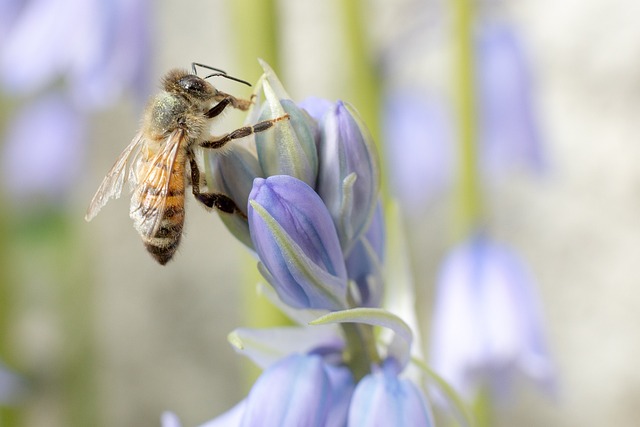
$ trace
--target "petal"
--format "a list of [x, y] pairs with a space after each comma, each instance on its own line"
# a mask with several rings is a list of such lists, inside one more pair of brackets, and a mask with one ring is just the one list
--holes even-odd
[[529, 65], [522, 45], [514, 28], [504, 24], [486, 24], [481, 27], [477, 46], [480, 134], [479, 139], [482, 157], [482, 165], [486, 173], [499, 176], [501, 172], [512, 170], [515, 166], [526, 167], [534, 171], [541, 171], [544, 166], [543, 152], [537, 124], [534, 115]]
[[[208, 169], [212, 172], [207, 178], [208, 185], [211, 191], [229, 196], [236, 204], [241, 211], [246, 215], [248, 207], [249, 195], [252, 189], [254, 178], [263, 177], [264, 173], [260, 166], [255, 153], [245, 145], [237, 144], [232, 149], [221, 154], [215, 153], [213, 149], [204, 155], [208, 157]], [[239, 215], [226, 213], [216, 210], [223, 222], [236, 238], [249, 247], [253, 249], [247, 221]]]
[[64, 195], [75, 183], [81, 167], [84, 153], [85, 129], [83, 118], [70, 104], [66, 98], [59, 94], [51, 94], [25, 106], [10, 123], [2, 156], [4, 178], [3, 183], [15, 198], [27, 198], [35, 196], [45, 196], [55, 200]]
[[319, 356], [313, 356], [291, 355], [277, 363], [265, 371], [258, 379], [252, 388], [246, 401], [246, 407], [241, 426], [246, 427], [256, 426], [265, 427], [269, 426], [280, 427], [315, 426], [324, 427], [331, 407], [331, 397], [332, 384], [324, 368], [324, 364]]
[[398, 378], [396, 369], [389, 363], [385, 363], [382, 369], [366, 376], [358, 383], [352, 397], [348, 420], [348, 425], [362, 427], [385, 426], [427, 427], [433, 425], [430, 409], [421, 390], [409, 380]]
[[335, 229], [325, 206], [317, 194], [307, 185], [301, 181], [289, 176], [273, 176], [266, 179], [257, 178], [250, 196], [249, 225], [254, 246], [264, 267], [265, 277], [274, 287], [284, 302], [295, 307], [338, 309], [346, 307], [346, 288], [347, 284], [346, 269]]
[[255, 107], [259, 112], [259, 120], [273, 119], [288, 114], [289, 120], [280, 122], [270, 130], [255, 134], [257, 154], [261, 166], [267, 176], [278, 175], [288, 175], [298, 178], [314, 188], [316, 183], [318, 167], [318, 160], [315, 137], [316, 133], [316, 124], [310, 116], [293, 102], [286, 93], [274, 72], [266, 63], [261, 62], [265, 73], [258, 88], [263, 90], [265, 97], [264, 103], [257, 99]]
[[223, 414], [201, 425], [200, 427], [239, 427], [243, 419], [246, 407], [246, 399], [241, 401], [232, 408]]
[[385, 152], [390, 174], [390, 181], [399, 200], [405, 208], [405, 212], [410, 215], [419, 215], [433, 198], [451, 186], [454, 166], [454, 156], [453, 149], [455, 145], [452, 120], [448, 107], [440, 97], [423, 95], [413, 89], [399, 91], [388, 95], [384, 105], [383, 118], [383, 127], [385, 138]]
[[548, 355], [542, 329], [542, 323], [532, 284], [521, 263], [506, 249], [489, 241], [482, 236], [476, 236], [453, 251], [443, 265], [438, 285], [432, 335], [432, 357], [434, 369], [463, 394], [469, 398], [482, 381], [488, 381], [496, 395], [505, 395], [517, 373], [523, 373], [548, 388], [553, 382], [553, 367]]
[[321, 128], [322, 132], [318, 148], [319, 158], [319, 167], [317, 191], [329, 210], [338, 231], [343, 250], [348, 254], [361, 235], [366, 231], [377, 203], [380, 182], [379, 163], [377, 153], [370, 134], [353, 108], [339, 101], [334, 107], [325, 114]]
[[310, 327], [286, 327], [262, 329], [238, 328], [229, 335], [229, 340], [237, 351], [249, 357], [255, 364], [264, 369], [291, 353], [309, 353], [321, 348], [325, 351], [330, 348], [339, 353], [344, 346], [344, 342], [336, 328], [332, 326], [312, 326]]

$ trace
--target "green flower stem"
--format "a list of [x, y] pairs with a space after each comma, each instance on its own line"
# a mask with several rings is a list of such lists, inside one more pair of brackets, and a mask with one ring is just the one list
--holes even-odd
[[254, 83], [262, 73], [262, 69], [258, 66], [257, 58], [263, 58], [278, 73], [280, 72], [279, 37], [278, 30], [279, 26], [277, 6], [277, 0], [233, 0], [228, 3], [230, 8], [235, 31], [233, 39], [236, 46], [237, 61], [242, 72], [242, 78]]
[[474, 65], [473, 32], [473, 0], [452, 0], [455, 61], [455, 85], [457, 93], [458, 124], [459, 136], [459, 164], [457, 182], [457, 197], [458, 209], [456, 209], [456, 238], [462, 238], [467, 237], [479, 223], [482, 212], [480, 189], [478, 183], [477, 158], [477, 110]]
[[380, 358], [376, 348], [373, 327], [369, 325], [358, 323], [341, 323], [340, 325], [343, 331], [346, 341], [346, 347], [343, 355], [345, 362], [353, 374], [356, 382], [358, 381], [370, 372], [372, 364], [380, 364]]
[[495, 425], [495, 419], [493, 411], [493, 404], [490, 391], [486, 386], [478, 391], [472, 407], [475, 418], [474, 427], [490, 427]]

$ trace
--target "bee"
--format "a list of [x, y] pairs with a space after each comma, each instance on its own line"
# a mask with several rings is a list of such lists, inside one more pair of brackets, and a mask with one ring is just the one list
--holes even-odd
[[[245, 111], [252, 105], [252, 99], [241, 99], [218, 90], [205, 79], [219, 76], [251, 86], [248, 82], [231, 76], [222, 70], [197, 63], [192, 63], [192, 72], [176, 69], [169, 71], [162, 80], [162, 90], [149, 101], [144, 112], [140, 130], [120, 155], [100, 185], [87, 210], [85, 220], [90, 222], [110, 199], [119, 198], [126, 176], [133, 190], [130, 206], [130, 216], [147, 250], [161, 265], [165, 265], [173, 256], [180, 242], [184, 224], [185, 190], [190, 180], [194, 197], [208, 208], [214, 207], [224, 212], [245, 216], [233, 200], [223, 194], [200, 192], [200, 173], [194, 151], [199, 148], [221, 150], [231, 141], [268, 129], [280, 120], [288, 119], [288, 115], [260, 122], [252, 126], [245, 126], [219, 137], [209, 135], [208, 130], [212, 120], [220, 115], [228, 106]], [[214, 72], [203, 78], [197, 76], [196, 67], [205, 68]], [[190, 177], [186, 171], [189, 162]]]

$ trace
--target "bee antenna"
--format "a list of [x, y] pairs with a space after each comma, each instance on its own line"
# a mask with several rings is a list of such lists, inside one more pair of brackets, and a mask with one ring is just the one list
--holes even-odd
[[197, 72], [196, 67], [206, 68], [207, 69], [218, 72], [224, 75], [228, 74], [224, 70], [213, 67], [203, 64], [195, 62], [192, 62], [192, 71], [194, 75], [197, 75]]
[[213, 73], [203, 78], [207, 79], [211, 77], [219, 76], [242, 83], [250, 87], [252, 87], [250, 83], [244, 80], [228, 75], [225, 73]]

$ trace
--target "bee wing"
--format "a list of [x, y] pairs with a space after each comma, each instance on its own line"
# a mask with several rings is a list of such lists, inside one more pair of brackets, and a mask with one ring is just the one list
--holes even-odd
[[126, 165], [134, 152], [139, 152], [140, 148], [144, 143], [143, 132], [139, 132], [133, 139], [129, 145], [122, 152], [111, 169], [106, 175], [91, 201], [85, 216], [85, 221], [91, 221], [108, 201], [112, 198], [120, 198], [125, 176]]
[[[184, 133], [183, 129], [177, 129], [169, 135], [162, 148], [145, 166], [135, 167], [136, 171], [145, 170], [142, 176], [136, 176], [137, 186], [131, 200], [130, 215], [136, 222], [136, 227], [141, 234], [147, 237], [155, 236], [162, 220], [171, 178], [176, 161], [177, 154], [184, 139]], [[140, 157], [139, 162], [145, 162]]]

